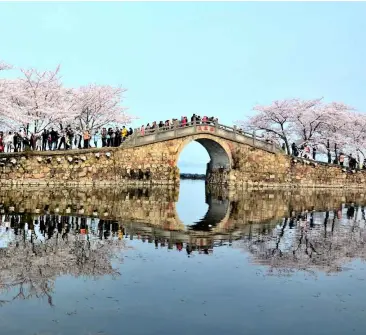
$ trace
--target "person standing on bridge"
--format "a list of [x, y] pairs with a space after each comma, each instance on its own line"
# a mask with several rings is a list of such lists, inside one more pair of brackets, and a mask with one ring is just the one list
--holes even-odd
[[42, 133], [42, 151], [46, 151], [47, 149], [48, 139], [49, 135], [49, 131], [45, 129], [44, 129]]
[[101, 136], [102, 142], [102, 147], [106, 147], [107, 143], [107, 132], [106, 128], [102, 128]]
[[3, 148], [5, 147], [4, 140], [4, 136], [3, 132], [0, 132], [0, 153], [4, 152], [5, 149]]
[[51, 130], [50, 134], [51, 138], [51, 146], [52, 150], [56, 150], [57, 149], [58, 135], [57, 131], [55, 131], [52, 127]]
[[100, 138], [100, 134], [99, 134], [98, 130], [96, 130], [93, 135], [93, 139], [94, 145], [97, 149], [97, 145], [98, 143]]
[[123, 143], [126, 139], [128, 134], [128, 131], [125, 126], [123, 126], [122, 131], [122, 141]]
[[113, 131], [112, 127], [111, 129], [111, 145], [109, 146], [113, 147], [115, 146], [116, 140], [116, 135], [115, 131]]
[[316, 160], [316, 157], [317, 147], [314, 145], [312, 149], [312, 152], [313, 160]]
[[339, 158], [339, 161], [341, 166], [344, 166], [344, 162], [345, 156], [341, 151]]
[[11, 152], [11, 151], [13, 148], [13, 136], [12, 132], [9, 132], [7, 136], [5, 136], [4, 141], [4, 143], [6, 147], [6, 152]]
[[293, 142], [291, 146], [292, 151], [292, 155], [296, 157], [299, 155], [299, 151], [295, 143]]
[[184, 116], [182, 116], [181, 119], [181, 126], [183, 127], [187, 125], [187, 118]]
[[143, 124], [140, 129], [140, 133], [142, 137], [143, 136], [145, 135], [145, 128]]
[[84, 144], [84, 149], [87, 149], [89, 146], [90, 134], [88, 130], [89, 129], [86, 129], [83, 134]]
[[58, 150], [60, 150], [62, 145], [63, 145], [63, 149], [66, 149], [66, 131], [63, 129], [61, 129], [60, 134], [60, 139], [58, 147]]
[[112, 132], [113, 134], [112, 128], [108, 128], [107, 135], [107, 147], [108, 147], [112, 146], [111, 142], [112, 140]]
[[120, 146], [123, 140], [122, 137], [122, 130], [118, 129], [120, 128], [118, 126], [115, 131], [115, 147], [116, 147]]

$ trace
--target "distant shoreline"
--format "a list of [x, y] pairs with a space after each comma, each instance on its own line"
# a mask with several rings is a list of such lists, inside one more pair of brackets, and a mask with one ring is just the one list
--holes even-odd
[[205, 180], [206, 176], [205, 174], [201, 174], [187, 173], [182, 173], [181, 175], [180, 173], [180, 178], [183, 179], [200, 180]]

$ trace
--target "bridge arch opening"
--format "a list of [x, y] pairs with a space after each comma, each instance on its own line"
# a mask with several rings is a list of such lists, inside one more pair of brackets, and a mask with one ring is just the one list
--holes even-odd
[[182, 143], [178, 152], [178, 166], [181, 173], [206, 173], [220, 169], [229, 170], [231, 169], [231, 161], [232, 161], [230, 149], [226, 147], [224, 143], [220, 143], [212, 138], [203, 136], [205, 137], [197, 137], [186, 140]]
[[230, 202], [227, 197], [224, 196], [218, 192], [213, 193], [205, 186], [203, 181], [186, 181], [181, 182], [178, 201], [176, 204], [176, 213], [177, 219], [180, 222], [190, 230], [201, 231], [209, 231], [219, 226], [228, 221], [230, 213]]

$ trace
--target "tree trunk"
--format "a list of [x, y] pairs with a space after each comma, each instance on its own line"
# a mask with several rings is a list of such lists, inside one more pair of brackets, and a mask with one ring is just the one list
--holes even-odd
[[287, 154], [290, 154], [290, 149], [288, 141], [286, 137], [284, 137], [285, 146], [286, 148]]
[[327, 140], [327, 150], [328, 162], [329, 164], [333, 162], [331, 160], [331, 156], [330, 145], [329, 140]]
[[334, 146], [335, 154], [335, 162], [333, 163], [338, 164], [338, 154], [337, 150], [337, 146], [336, 142]]

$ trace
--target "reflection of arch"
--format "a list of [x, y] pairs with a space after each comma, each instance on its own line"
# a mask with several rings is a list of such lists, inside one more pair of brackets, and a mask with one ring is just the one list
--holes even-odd
[[205, 214], [202, 213], [201, 219], [197, 220], [189, 221], [184, 221], [183, 223], [179, 216], [177, 209], [177, 203], [174, 204], [174, 212], [175, 222], [177, 222], [177, 226], [184, 227], [183, 230], [198, 231], [208, 231], [212, 228], [226, 227], [226, 224], [229, 220], [230, 215], [231, 211], [231, 202], [226, 196], [222, 196], [222, 194], [217, 192], [211, 192], [209, 187], [205, 187], [205, 202], [208, 207]]
[[190, 229], [204, 231], [210, 230], [211, 227], [215, 227], [220, 226], [225, 223], [228, 219], [230, 214], [230, 201], [227, 199], [222, 199], [214, 198], [210, 193], [206, 195], [206, 202], [209, 207], [205, 216], [193, 225], [190, 226]]
[[218, 138], [208, 134], [199, 134], [186, 138], [180, 145], [177, 152], [177, 162], [180, 154], [186, 146], [188, 144], [193, 141], [200, 143], [207, 151], [210, 157], [210, 161], [209, 166], [210, 170], [216, 169], [220, 168], [231, 169], [232, 163], [232, 158], [231, 151], [228, 145], [223, 141], [218, 139]]

